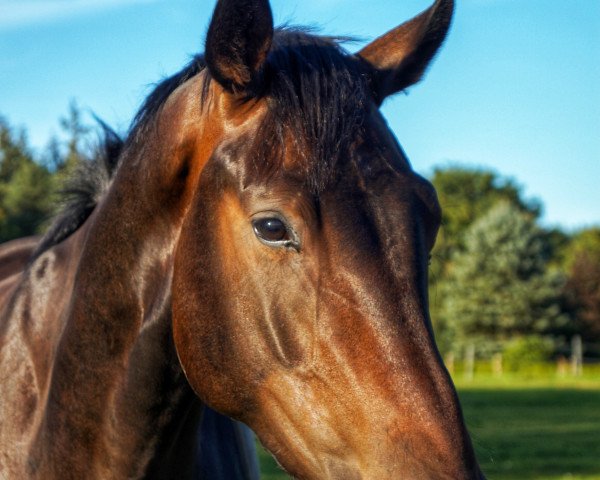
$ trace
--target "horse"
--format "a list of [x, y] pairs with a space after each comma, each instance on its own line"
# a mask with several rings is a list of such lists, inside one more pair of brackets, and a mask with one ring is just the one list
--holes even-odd
[[0, 328], [0, 478], [62, 479], [198, 478], [198, 446], [219, 429], [203, 434], [202, 419], [208, 408], [248, 426], [289, 475], [303, 479], [483, 479], [452, 382], [436, 348], [428, 310], [427, 279], [428, 260], [440, 223], [441, 210], [433, 186], [414, 171], [379, 110], [384, 99], [418, 82], [446, 37], [454, 9], [453, 0], [437, 0], [429, 9], [378, 38], [353, 55], [344, 48], [342, 38], [320, 36], [302, 28], [274, 28], [269, 0], [218, 0], [209, 25], [204, 52], [176, 74], [160, 82], [144, 102], [123, 142], [108, 134], [105, 160], [86, 165], [65, 206], [25, 264], [18, 258], [2, 285]]
[[[194, 478], [203, 479], [224, 479], [259, 480], [259, 471], [253, 433], [242, 424], [217, 413], [206, 406], [202, 413], [202, 419], [197, 428], [197, 444], [193, 467], [195, 473]], [[2, 297], [12, 289], [14, 284], [18, 279], [12, 277], [21, 276], [30, 259], [34, 256], [40, 242], [38, 237], [28, 237], [8, 242], [0, 246], [0, 306], [3, 301]], [[106, 129], [106, 134], [113, 135], [112, 131]], [[103, 161], [111, 157], [101, 157]]]

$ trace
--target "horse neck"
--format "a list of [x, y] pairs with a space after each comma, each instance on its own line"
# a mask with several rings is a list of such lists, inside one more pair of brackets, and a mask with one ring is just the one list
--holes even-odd
[[[8, 242], [0, 245], [0, 311], [7, 300], [12, 294], [20, 279], [21, 279], [22, 273], [28, 262], [39, 241], [38, 237], [27, 237]], [[3, 329], [0, 324], [0, 337]]]
[[[45, 416], [37, 443], [37, 462], [42, 472], [44, 464], [58, 476], [68, 474], [67, 478], [89, 478], [91, 469], [101, 478], [125, 477], [132, 478], [140, 476], [160, 449], [166, 447], [161, 441], [162, 435], [170, 435], [169, 443], [176, 443], [177, 437], [190, 448], [178, 451], [179, 456], [193, 455], [193, 431], [179, 428], [186, 422], [196, 424], [200, 407], [188, 386], [178, 362], [171, 335], [171, 313], [170, 298], [174, 251], [181, 226], [186, 178], [178, 171], [187, 167], [174, 165], [175, 172], [159, 163], [170, 155], [182, 158], [180, 149], [158, 144], [166, 136], [159, 123], [145, 143], [129, 146], [111, 187], [84, 226], [84, 242], [69, 306], [63, 317], [66, 321], [56, 353]], [[190, 460], [181, 464], [194, 465]]]

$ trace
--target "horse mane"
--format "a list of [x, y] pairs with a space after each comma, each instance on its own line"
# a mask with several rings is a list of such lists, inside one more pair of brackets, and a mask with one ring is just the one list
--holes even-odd
[[81, 161], [63, 187], [59, 192], [59, 210], [34, 252], [32, 256], [32, 261], [50, 248], [66, 239], [80, 227], [91, 214], [100, 199], [109, 186], [112, 177], [118, 165], [118, 160], [124, 144], [123, 140], [109, 127], [98, 119], [104, 137], [96, 149], [91, 159]]
[[[340, 44], [353, 39], [346, 37], [327, 37], [315, 35], [306, 29], [283, 27], [275, 31], [272, 48], [264, 69], [266, 89], [260, 94], [267, 97], [270, 108], [257, 139], [255, 153], [246, 171], [254, 179], [266, 179], [281, 168], [291, 136], [291, 146], [302, 160], [299, 164], [300, 174], [310, 189], [316, 193], [322, 191], [331, 179], [338, 159], [346, 153], [348, 145], [360, 128], [364, 110], [368, 102], [368, 87], [363, 64], [355, 57], [344, 51]], [[98, 120], [103, 133], [103, 141], [92, 158], [81, 163], [60, 194], [60, 208], [33, 255], [32, 260], [67, 238], [83, 225], [109, 187], [122, 158], [122, 154], [130, 145], [142, 141], [160, 110], [174, 90], [204, 69], [206, 65], [203, 56], [197, 55], [180, 71], [157, 84], [135, 115], [125, 141], [104, 123]], [[202, 104], [208, 94], [209, 74], [198, 97]]]
[[121, 155], [128, 145], [141, 137], [162, 106], [173, 91], [205, 67], [202, 56], [195, 56], [191, 62], [178, 73], [161, 81], [147, 97], [135, 116], [125, 141], [112, 129], [100, 119], [96, 118], [102, 132], [102, 139], [98, 147], [90, 159], [85, 159], [80, 163], [59, 193], [59, 202], [60, 208], [32, 256], [33, 261], [47, 250], [63, 241], [79, 229], [91, 214], [104, 194], [109, 188], [113, 177], [118, 168]]

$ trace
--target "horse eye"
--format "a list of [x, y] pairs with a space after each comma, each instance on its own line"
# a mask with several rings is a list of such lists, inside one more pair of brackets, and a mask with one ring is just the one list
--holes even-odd
[[278, 218], [274, 217], [264, 218], [253, 221], [253, 226], [255, 234], [261, 239], [269, 243], [284, 242], [290, 240], [288, 229], [284, 222]]

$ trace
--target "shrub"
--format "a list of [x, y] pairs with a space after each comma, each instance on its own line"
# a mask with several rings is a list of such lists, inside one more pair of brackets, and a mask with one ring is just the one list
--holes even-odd
[[504, 364], [508, 370], [515, 371], [533, 364], [540, 363], [548, 360], [552, 354], [554, 349], [554, 345], [552, 340], [548, 338], [540, 336], [525, 336], [513, 339], [505, 344], [503, 350]]

